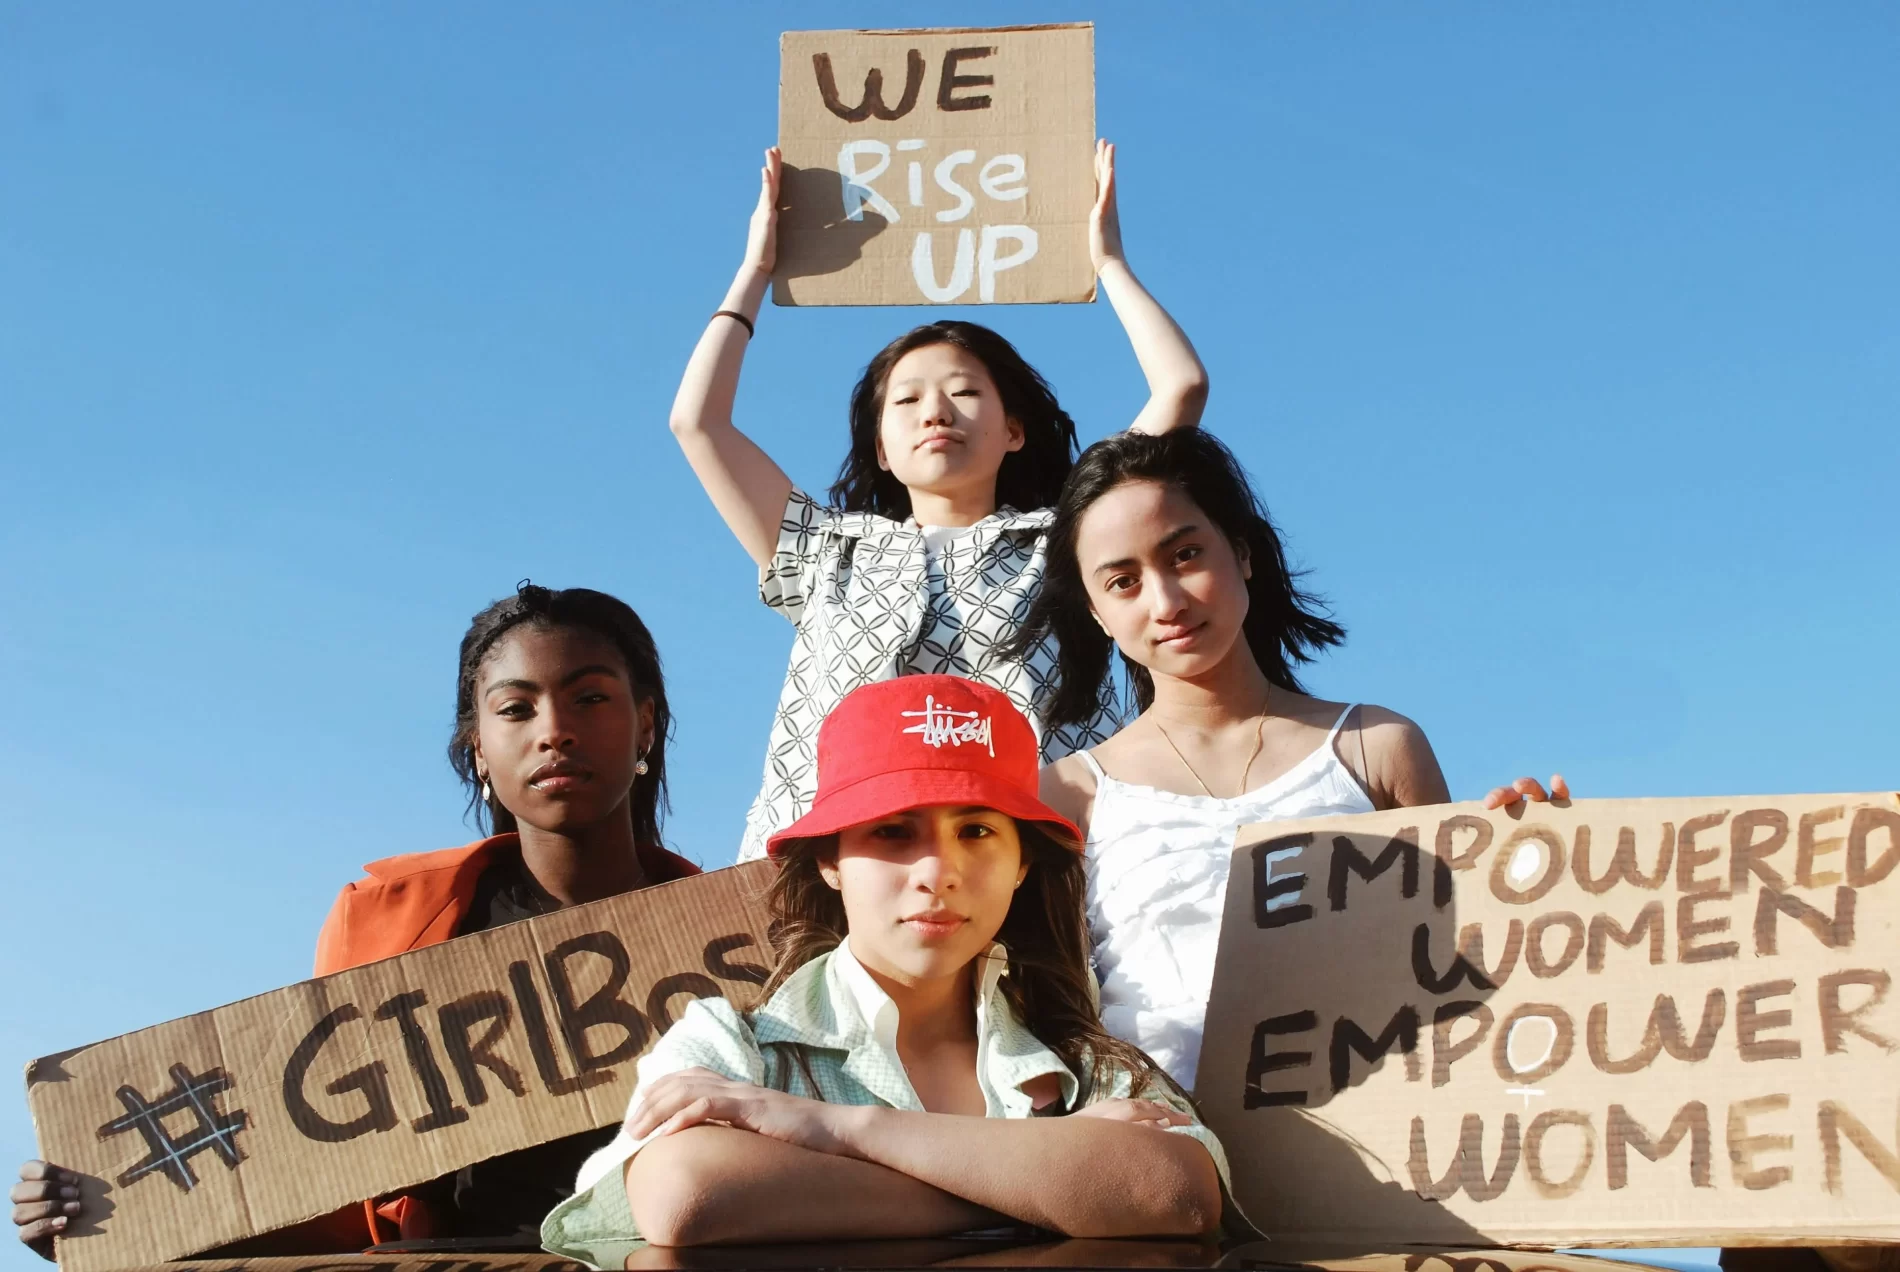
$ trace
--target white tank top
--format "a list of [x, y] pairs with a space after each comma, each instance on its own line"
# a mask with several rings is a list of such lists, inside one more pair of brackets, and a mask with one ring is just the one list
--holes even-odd
[[[1089, 922], [1104, 1025], [1111, 1034], [1140, 1046], [1184, 1088], [1193, 1089], [1235, 835], [1240, 826], [1252, 823], [1375, 811], [1371, 799], [1336, 754], [1335, 741], [1356, 704], [1343, 711], [1324, 743], [1277, 779], [1233, 799], [1184, 795], [1109, 778], [1089, 751], [1077, 752], [1097, 779], [1087, 844]], [[1299, 855], [1293, 850], [1267, 866], [1270, 873], [1294, 873], [1281, 864]]]

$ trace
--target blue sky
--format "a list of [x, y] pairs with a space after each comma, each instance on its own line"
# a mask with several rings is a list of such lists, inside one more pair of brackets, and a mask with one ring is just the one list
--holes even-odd
[[[522, 579], [611, 590], [639, 608], [661, 641], [679, 721], [671, 843], [709, 866], [730, 861], [756, 781], [791, 630], [757, 602], [750, 564], [704, 500], [664, 427], [679, 369], [738, 261], [760, 148], [774, 140], [780, 5], [53, 5], [0, 7], [0, 652], [10, 683], [0, 742], [0, 845], [13, 885], [0, 935], [8, 995], [0, 1048], [15, 1063], [299, 979], [334, 892], [367, 860], [471, 839], [445, 755], [457, 640], [469, 616]], [[1460, 799], [1514, 774], [1562, 769], [1586, 796], [1866, 790], [1900, 782], [1896, 461], [1900, 461], [1899, 10], [1883, 5], [1083, 5], [801, 4], [798, 27], [1097, 21], [1099, 129], [1119, 143], [1129, 259], [1196, 340], [1214, 380], [1207, 422], [1238, 451], [1351, 640], [1311, 672], [1318, 693], [1390, 705], [1422, 723]], [[863, 362], [920, 310], [766, 310], [748, 364], [738, 417], [802, 485], [826, 485], [843, 452], [845, 396]], [[1088, 441], [1127, 423], [1143, 388], [1111, 311], [1105, 305], [988, 311], [1050, 378]], [[0, 1165], [32, 1152], [24, 1100], [0, 1104]]]

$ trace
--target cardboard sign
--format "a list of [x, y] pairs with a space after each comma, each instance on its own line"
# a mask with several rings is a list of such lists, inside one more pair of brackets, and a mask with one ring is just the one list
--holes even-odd
[[441, 1176], [470, 1163], [617, 1122], [631, 1097], [635, 1061], [693, 997], [722, 996], [751, 1007], [770, 965], [763, 897], [774, 867], [764, 862], [713, 872], [475, 934], [36, 1061], [27, 1068], [28, 1095], [42, 1156], [84, 1175], [81, 1220], [57, 1241], [61, 1266], [86, 1272], [168, 1260], [296, 1223], [353, 1202]]
[[157, 1264], [122, 1272], [592, 1272], [586, 1264], [547, 1253], [412, 1253], [377, 1255], [327, 1255], [304, 1257], [232, 1257]]
[[1091, 24], [987, 29], [788, 32], [781, 36], [780, 145], [786, 167], [781, 189], [774, 299], [780, 305], [892, 305], [1091, 301], [1095, 282], [1087, 245], [1087, 220], [1093, 203], [1094, 77]]
[[1580, 802], [1502, 813], [1455, 805], [1243, 828], [1234, 859], [1195, 1095], [1230, 1155], [1239, 1203], [1269, 1235], [1393, 1244], [1817, 1244], [1900, 1237], [1900, 795], [1868, 794]]

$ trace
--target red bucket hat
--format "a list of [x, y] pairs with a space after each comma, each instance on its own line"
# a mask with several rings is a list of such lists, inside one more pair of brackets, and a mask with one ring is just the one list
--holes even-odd
[[1039, 748], [1032, 728], [1005, 693], [973, 681], [946, 675], [911, 675], [863, 686], [848, 694], [823, 720], [817, 739], [818, 791], [810, 812], [768, 838], [768, 855], [777, 856], [787, 841], [822, 836], [906, 810], [933, 805], [981, 805], [1022, 821], [1042, 823], [1079, 845], [1079, 829], [1039, 799]]

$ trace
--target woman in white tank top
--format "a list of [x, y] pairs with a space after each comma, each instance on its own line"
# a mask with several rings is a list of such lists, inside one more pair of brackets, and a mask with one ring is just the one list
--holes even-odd
[[[1120, 648], [1141, 714], [1111, 739], [1044, 769], [1043, 798], [1085, 829], [1089, 861], [1089, 919], [1105, 1025], [1142, 1047], [1185, 1088], [1193, 1085], [1235, 831], [1244, 824], [1446, 802], [1450, 795], [1429, 744], [1415, 723], [1382, 708], [1324, 701], [1304, 694], [1292, 669], [1345, 636], [1288, 570], [1279, 540], [1234, 457], [1213, 437], [1197, 430], [1163, 437], [1118, 434], [1085, 451], [1068, 481], [1051, 527], [1046, 585], [1019, 639], [1029, 643], [1052, 631], [1061, 648], [1051, 724], [1084, 707]], [[1487, 797], [1491, 806], [1547, 795], [1528, 777]], [[1290, 861], [1268, 867], [1294, 873]]]

